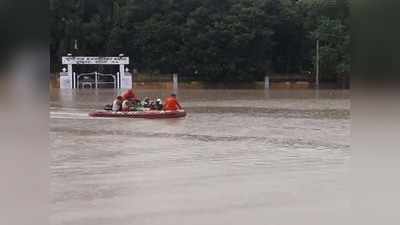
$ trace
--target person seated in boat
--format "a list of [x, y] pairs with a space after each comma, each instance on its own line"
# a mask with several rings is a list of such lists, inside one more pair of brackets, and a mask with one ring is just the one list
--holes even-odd
[[142, 103], [142, 106], [145, 108], [150, 108], [151, 104], [150, 98], [149, 97], [145, 97]]
[[155, 105], [155, 110], [157, 110], [161, 111], [163, 109], [163, 105], [161, 99], [157, 99]]
[[123, 92], [121, 96], [122, 96], [123, 100], [127, 100], [133, 102], [133, 103], [139, 101], [140, 101], [137, 97], [133, 91], [133, 89], [129, 89], [127, 90], [124, 92]]
[[112, 111], [117, 112], [121, 110], [122, 106], [123, 97], [122, 96], [118, 96], [113, 102], [112, 107]]
[[130, 111], [132, 106], [132, 102], [128, 100], [123, 100], [122, 105], [122, 111]]
[[[155, 100], [157, 101], [151, 100], [150, 103], [150, 110], [162, 110], [162, 106], [163, 107], [161, 103], [160, 104], [161, 100], [159, 99]], [[160, 107], [161, 104], [161, 109], [159, 109]]]
[[154, 100], [150, 100], [149, 107], [151, 110], [155, 110], [156, 108], [155, 101]]
[[177, 94], [173, 93], [165, 100], [164, 109], [164, 110], [169, 111], [174, 111], [182, 109], [182, 107], [179, 103], [176, 97], [176, 95]]

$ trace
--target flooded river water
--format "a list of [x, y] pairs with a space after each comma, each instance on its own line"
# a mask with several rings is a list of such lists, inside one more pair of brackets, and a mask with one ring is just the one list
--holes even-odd
[[[314, 224], [338, 224], [348, 213], [350, 200], [346, 190], [346, 179], [350, 153], [350, 103], [348, 91], [299, 91], [229, 90], [180, 90], [178, 97], [188, 113], [187, 118], [158, 120], [135, 119], [89, 118], [87, 112], [101, 108], [112, 101], [116, 90], [52, 90], [50, 98], [50, 131], [49, 135], [51, 152], [51, 203], [52, 211], [50, 221], [52, 225], [218, 225], [265, 224], [269, 225]], [[139, 96], [166, 96], [168, 92], [153, 90], [138, 90]]]

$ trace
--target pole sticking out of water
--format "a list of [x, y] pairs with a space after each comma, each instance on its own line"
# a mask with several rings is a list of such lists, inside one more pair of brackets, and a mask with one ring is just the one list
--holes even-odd
[[178, 74], [174, 73], [173, 76], [173, 91], [176, 95], [178, 92]]
[[76, 73], [77, 72], [73, 72], [73, 79], [74, 83], [73, 81], [74, 84], [74, 88], [79, 88], [78, 83], [78, 81]]
[[117, 89], [120, 88], [120, 72], [117, 72], [116, 79], [116, 87]]
[[95, 87], [97, 90], [98, 86], [98, 74], [99, 73], [95, 72]]
[[267, 76], [265, 76], [265, 80], [264, 87], [266, 90], [270, 88], [270, 84], [269, 77]]
[[319, 48], [320, 42], [319, 44], [319, 40], [317, 37], [316, 44], [316, 76], [315, 85], [316, 89], [319, 89], [319, 62], [320, 58], [319, 53]]
[[75, 80], [74, 75], [72, 69], [72, 65], [68, 64], [68, 67], [67, 72], [69, 77], [71, 78], [72, 88], [75, 88], [75, 82], [74, 78]]

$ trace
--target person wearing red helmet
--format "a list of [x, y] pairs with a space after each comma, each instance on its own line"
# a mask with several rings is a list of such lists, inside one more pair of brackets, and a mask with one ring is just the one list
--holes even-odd
[[133, 89], [129, 89], [127, 90], [121, 94], [121, 95], [123, 99], [123, 100], [127, 100], [133, 102], [139, 101], [138, 100], [138, 99], [134, 92], [133, 93]]
[[174, 111], [182, 109], [182, 107], [179, 103], [176, 97], [176, 93], [175, 95], [174, 93], [169, 96], [171, 97], [169, 97], [165, 100], [164, 109], [164, 110], [169, 111]]

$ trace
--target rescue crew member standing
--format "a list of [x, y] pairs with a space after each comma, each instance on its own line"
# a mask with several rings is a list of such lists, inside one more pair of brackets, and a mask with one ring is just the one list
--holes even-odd
[[182, 109], [182, 107], [179, 103], [176, 97], [176, 94], [173, 93], [172, 95], [165, 100], [164, 109], [164, 110], [171, 111], [175, 111], [181, 109]]

